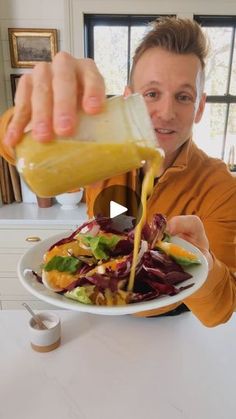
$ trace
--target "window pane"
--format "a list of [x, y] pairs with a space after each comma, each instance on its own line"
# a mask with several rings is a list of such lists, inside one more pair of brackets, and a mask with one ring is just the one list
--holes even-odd
[[235, 38], [234, 49], [233, 55], [232, 70], [231, 78], [230, 89], [230, 94], [235, 95], [236, 95], [236, 40]]
[[229, 68], [230, 50], [232, 39], [232, 28], [228, 27], [206, 27], [205, 29], [208, 35], [210, 42], [210, 52], [206, 68], [206, 91], [208, 95], [222, 95], [226, 93], [228, 76]]
[[132, 64], [132, 60], [135, 50], [143, 37], [149, 29], [150, 28], [146, 25], [142, 25], [144, 26], [133, 26], [131, 27], [130, 42], [130, 61]]
[[123, 94], [124, 87], [127, 83], [127, 58], [128, 50], [127, 46], [128, 34], [128, 29], [124, 26], [95, 26], [94, 31], [94, 58], [99, 70], [105, 79], [106, 85], [106, 93], [110, 95], [115, 94]]
[[194, 132], [193, 137], [197, 145], [209, 155], [213, 157], [221, 158], [222, 153], [223, 139], [226, 114], [227, 104], [213, 104], [207, 103], [205, 107], [204, 113], [202, 118], [200, 122], [194, 126]]
[[[226, 147], [225, 158], [226, 162], [228, 162], [230, 147], [234, 146], [235, 151], [236, 153], [236, 104], [232, 104], [230, 105], [229, 114], [228, 125], [227, 132], [226, 143]], [[235, 156], [235, 160], [234, 164], [236, 164], [236, 154]]]

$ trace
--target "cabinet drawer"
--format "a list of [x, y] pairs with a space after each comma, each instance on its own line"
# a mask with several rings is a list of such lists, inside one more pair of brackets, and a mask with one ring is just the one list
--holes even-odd
[[0, 278], [0, 309], [23, 309], [22, 302], [28, 302], [32, 308], [39, 309], [56, 309], [57, 307], [49, 304], [45, 302], [38, 299], [27, 291], [21, 284], [19, 280], [16, 276], [12, 277], [8, 276], [9, 277]]
[[[66, 220], [64, 224], [50, 224], [50, 222], [46, 222], [43, 224], [33, 224], [29, 223], [16, 225], [8, 223], [2, 223], [0, 227], [0, 309], [17, 309], [22, 308], [22, 301], [28, 301], [32, 307], [36, 309], [55, 308], [55, 307], [41, 301], [31, 294], [22, 286], [20, 281], [17, 276], [17, 265], [22, 255], [30, 248], [41, 241], [59, 233], [68, 236], [77, 228], [77, 224], [68, 224]], [[32, 240], [36, 237], [38, 241]], [[79, 220], [78, 222], [79, 226], [81, 223]]]
[[38, 241], [43, 240], [55, 234], [61, 233], [70, 234], [70, 232], [74, 231], [76, 227], [72, 228], [71, 227], [66, 229], [66, 228], [46, 229], [35, 228], [29, 229], [0, 229], [0, 248], [1, 254], [4, 249], [24, 248], [24, 249], [37, 243], [37, 241], [29, 241], [33, 238], [38, 238]]
[[7, 276], [17, 275], [16, 272], [18, 262], [20, 258], [23, 253], [23, 251], [19, 251], [10, 250], [8, 253], [7, 249], [3, 249], [5, 250], [0, 252], [0, 277]]
[[32, 296], [35, 300], [36, 297], [34, 297], [23, 287], [20, 281], [16, 276], [11, 276], [9, 275], [4, 277], [0, 277], [0, 299], [14, 295], [15, 296], [22, 296], [20, 297], [28, 296], [28, 298], [32, 298]]
[[25, 310], [26, 309], [22, 306], [22, 302], [28, 302], [28, 303], [32, 309], [37, 310], [52, 310], [52, 309], [56, 310], [59, 308], [45, 302], [38, 300], [34, 297], [30, 296], [27, 299], [27, 296], [24, 296], [24, 298], [15, 296], [13, 296], [7, 299], [0, 300], [0, 309], [5, 310], [17, 310], [21, 309]]

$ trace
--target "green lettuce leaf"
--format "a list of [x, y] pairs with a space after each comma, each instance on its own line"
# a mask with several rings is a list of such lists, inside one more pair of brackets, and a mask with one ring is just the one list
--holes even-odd
[[75, 288], [71, 291], [67, 291], [64, 295], [66, 297], [80, 302], [86, 304], [92, 304], [92, 302], [90, 298], [89, 299], [90, 296], [94, 291], [95, 286], [93, 285], [89, 285], [87, 286], [79, 286]]
[[64, 272], [75, 273], [77, 270], [82, 264], [82, 262], [76, 258], [72, 256], [64, 256], [66, 257], [58, 256], [54, 256], [49, 262], [45, 264], [43, 269], [46, 271], [57, 270], [60, 272]]
[[116, 235], [106, 236], [99, 236], [81, 235], [83, 243], [87, 246], [90, 247], [93, 254], [96, 259], [100, 259], [105, 260], [109, 259], [110, 250], [113, 250], [114, 248], [121, 239], [121, 237]]

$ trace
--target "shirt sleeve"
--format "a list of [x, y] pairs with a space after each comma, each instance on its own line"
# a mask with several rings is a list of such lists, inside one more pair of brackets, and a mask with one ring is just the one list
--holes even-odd
[[7, 129], [9, 123], [13, 115], [14, 109], [15, 108], [9, 108], [0, 118], [0, 156], [1, 156], [5, 159], [11, 164], [15, 164], [14, 152], [11, 148], [6, 146], [3, 142], [3, 139]]
[[236, 251], [235, 247], [236, 233], [236, 183], [234, 179], [227, 189], [221, 184], [218, 185], [218, 198], [214, 200], [203, 222], [210, 245], [213, 259], [213, 267], [208, 276], [207, 280], [199, 290], [191, 296], [185, 299], [184, 302], [188, 307], [199, 319], [205, 326], [212, 327], [224, 322], [228, 321], [231, 316], [236, 309]]
[[225, 264], [221, 262], [213, 256], [213, 268], [209, 273], [207, 280], [203, 286], [191, 296], [185, 299], [184, 302], [197, 318], [207, 327], [213, 327], [228, 321], [233, 313], [236, 309], [236, 282], [235, 271], [228, 268]]

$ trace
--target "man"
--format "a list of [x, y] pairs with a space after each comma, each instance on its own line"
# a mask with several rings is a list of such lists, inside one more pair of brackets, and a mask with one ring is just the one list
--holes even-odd
[[[191, 138], [193, 124], [200, 121], [205, 106], [204, 81], [204, 71], [207, 46], [203, 33], [197, 23], [183, 19], [167, 18], [154, 24], [153, 30], [149, 32], [136, 50], [129, 85], [125, 90], [126, 95], [135, 92], [141, 93], [145, 99], [158, 142], [165, 152], [165, 159], [162, 172], [158, 177], [153, 193], [148, 200], [148, 219], [156, 212], [164, 213], [169, 220], [168, 227], [171, 234], [177, 234], [200, 248], [207, 258], [209, 266], [209, 274], [207, 280], [200, 290], [184, 300], [184, 304], [207, 326], [213, 326], [228, 321], [236, 307], [236, 265], [235, 248], [236, 226], [236, 184], [223, 162], [210, 158], [195, 146]], [[103, 79], [91, 60], [77, 60], [64, 53], [58, 53], [52, 64], [42, 63], [36, 66], [32, 74], [23, 76], [20, 81], [16, 96], [15, 109], [3, 118], [2, 125], [12, 116], [2, 146], [1, 154], [13, 162], [11, 149], [20, 139], [27, 123], [31, 120], [32, 132], [37, 141], [49, 141], [53, 130], [58, 135], [71, 135], [75, 129], [77, 107], [82, 106], [85, 111], [92, 114], [100, 111], [105, 96]], [[139, 172], [132, 172], [87, 187], [86, 196], [89, 216], [93, 216], [93, 203], [99, 192], [107, 186], [119, 184], [139, 184]], [[176, 310], [177, 304], [164, 309], [140, 314], [147, 316], [158, 315], [164, 312]]]

